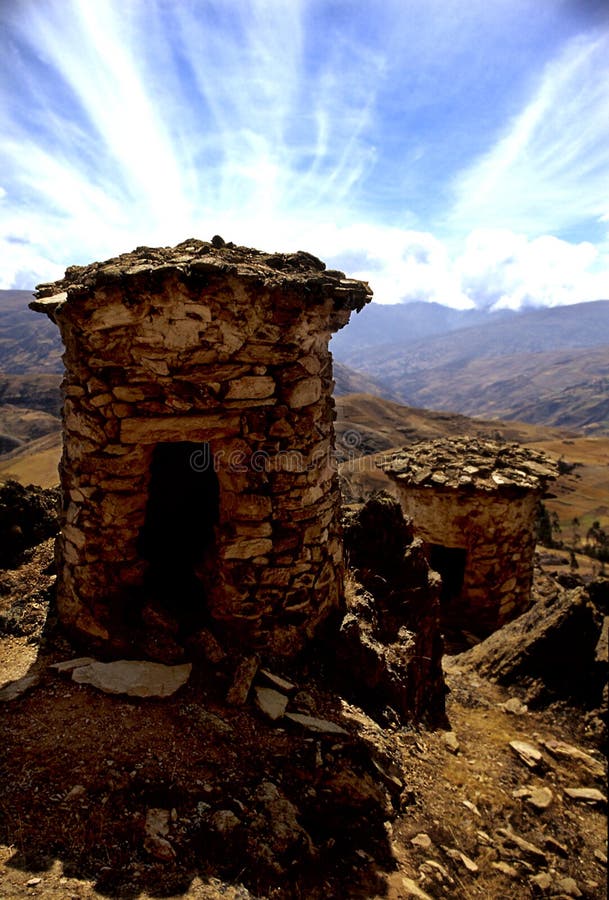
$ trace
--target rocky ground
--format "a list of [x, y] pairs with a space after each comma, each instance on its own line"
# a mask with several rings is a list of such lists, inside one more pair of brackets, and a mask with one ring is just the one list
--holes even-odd
[[[245, 703], [226, 703], [227, 691], [235, 687], [235, 670], [195, 668], [183, 689], [166, 699], [111, 696], [50, 667], [79, 655], [57, 628], [48, 609], [53, 579], [50, 541], [24, 553], [19, 567], [0, 573], [2, 681], [10, 685], [2, 694], [0, 897], [7, 898], [187, 897], [192, 898], [451, 898], [606, 897], [606, 807], [601, 724], [596, 713], [563, 701], [537, 708], [536, 681], [505, 687], [479, 675], [481, 660], [468, 654], [445, 659], [449, 731], [397, 725], [386, 710], [383, 726], [326, 688], [321, 667], [278, 672], [288, 683], [258, 671]], [[296, 717], [272, 719], [261, 688], [277, 693]], [[549, 579], [539, 573], [547, 601]]]

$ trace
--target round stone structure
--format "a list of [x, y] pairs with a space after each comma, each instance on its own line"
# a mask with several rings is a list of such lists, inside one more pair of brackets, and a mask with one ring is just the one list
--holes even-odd
[[412, 519], [416, 533], [428, 544], [430, 563], [442, 576], [443, 584], [441, 603], [443, 623], [448, 633], [464, 632], [479, 638], [487, 635], [524, 611], [530, 602], [535, 542], [535, 527], [539, 501], [545, 493], [549, 482], [557, 477], [558, 467], [547, 455], [519, 445], [464, 437], [416, 443], [377, 463], [394, 483], [405, 514]]
[[105, 262], [67, 269], [64, 280], [39, 286], [33, 308], [47, 313], [59, 326], [64, 344], [63, 454], [60, 469], [63, 505], [58, 543], [58, 606], [62, 622], [92, 643], [161, 656], [198, 633], [233, 646], [281, 655], [296, 654], [341, 600], [343, 567], [339, 525], [339, 494], [334, 456], [332, 359], [328, 347], [330, 337], [372, 298], [367, 284], [346, 278], [307, 253], [273, 254], [236, 246], [216, 236], [211, 243], [190, 239], [173, 248], [141, 248]]

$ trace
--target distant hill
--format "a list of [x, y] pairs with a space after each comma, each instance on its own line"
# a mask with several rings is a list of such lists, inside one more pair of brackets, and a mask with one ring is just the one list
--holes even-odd
[[[388, 386], [395, 397], [410, 405], [487, 417], [497, 417], [566, 426], [584, 430], [588, 433], [609, 433], [609, 300], [576, 305], [524, 311], [497, 318], [488, 312], [482, 322], [413, 341], [374, 343], [381, 338], [372, 326], [368, 346], [361, 346], [357, 334], [354, 347], [348, 348], [349, 328], [345, 329], [345, 341], [334, 351], [340, 360]], [[398, 333], [404, 314], [393, 307], [379, 307], [373, 316], [387, 328], [386, 335]], [[441, 321], [436, 310], [433, 314], [436, 324]], [[465, 319], [449, 319], [452, 324]], [[391, 315], [396, 317], [393, 331]]]
[[4, 455], [0, 455], [0, 481], [13, 478], [25, 485], [32, 484], [39, 485], [43, 487], [55, 487], [59, 482], [59, 476], [58, 467], [61, 454], [61, 435], [58, 428], [43, 437], [36, 438]]
[[43, 374], [13, 375], [0, 372], [0, 406], [10, 405], [23, 408], [36, 409], [56, 416], [60, 415], [61, 403], [60, 385], [62, 376], [58, 374]]
[[335, 426], [337, 451], [341, 459], [358, 457], [397, 447], [409, 445], [415, 441], [468, 434], [487, 438], [525, 443], [568, 437], [567, 431], [519, 422], [489, 421], [452, 413], [434, 411], [402, 405], [381, 397], [364, 394], [350, 394], [336, 398], [337, 418]]
[[451, 360], [428, 361], [418, 366], [414, 363], [394, 358], [385, 364], [385, 376], [394, 393], [404, 401], [428, 408], [456, 410], [468, 415], [514, 419], [580, 429], [591, 433], [609, 430], [609, 344], [598, 347], [492, 356], [473, 357], [456, 363]]
[[411, 303], [387, 305], [376, 303], [369, 304], [358, 313], [352, 315], [348, 325], [335, 334], [331, 343], [331, 349], [336, 359], [356, 365], [358, 352], [363, 349], [390, 344], [401, 346], [468, 327], [473, 327], [491, 320], [495, 322], [518, 315], [509, 309], [489, 314], [487, 310], [459, 310], [436, 303], [416, 301]]
[[63, 369], [61, 358], [63, 348], [58, 329], [46, 316], [34, 312], [28, 308], [28, 303], [34, 298], [30, 291], [13, 291], [1, 290], [0, 295], [0, 374], [24, 374], [61, 373]]
[[397, 399], [390, 387], [382, 382], [339, 362], [335, 361], [333, 367], [334, 381], [335, 379], [334, 396], [340, 396], [352, 393], [364, 393], [379, 396], [383, 396], [389, 399]]
[[61, 360], [63, 349], [58, 329], [47, 317], [35, 313], [27, 307], [33, 295], [28, 291], [0, 291], [0, 455], [26, 448], [29, 443], [56, 433], [60, 427], [61, 398], [59, 389], [63, 367]]
[[[432, 303], [420, 303], [390, 305], [370, 304], [332, 339], [331, 349], [338, 360], [359, 369], [367, 370], [378, 364], [383, 356], [389, 360], [400, 356], [407, 345], [409, 363], [418, 365], [439, 361], [453, 365], [475, 357], [493, 357], [526, 352], [541, 352], [569, 348], [598, 346], [609, 342], [609, 299], [592, 302], [548, 308], [492, 312], [478, 310], [470, 311], [455, 310]], [[455, 340], [457, 330], [460, 338]]]

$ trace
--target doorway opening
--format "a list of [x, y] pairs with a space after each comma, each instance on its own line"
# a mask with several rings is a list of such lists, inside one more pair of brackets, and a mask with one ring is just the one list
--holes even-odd
[[440, 600], [442, 613], [445, 615], [453, 602], [458, 598], [462, 591], [466, 566], [467, 554], [464, 548], [447, 547], [433, 543], [430, 547], [430, 567], [440, 574], [442, 579], [442, 586]]
[[145, 523], [140, 533], [139, 546], [141, 556], [150, 563], [143, 585], [147, 598], [164, 609], [180, 622], [183, 632], [190, 632], [205, 621], [206, 608], [204, 586], [197, 575], [213, 557], [214, 529], [219, 517], [219, 487], [209, 443], [185, 442], [159, 443], [153, 450]]

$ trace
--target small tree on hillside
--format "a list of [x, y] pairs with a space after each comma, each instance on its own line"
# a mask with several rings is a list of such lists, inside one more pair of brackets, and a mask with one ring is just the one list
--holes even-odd
[[578, 517], [574, 517], [572, 520], [572, 545], [574, 550], [577, 549], [580, 542], [581, 537], [580, 526], [580, 521]]
[[550, 548], [559, 547], [563, 545], [558, 536], [562, 533], [557, 513], [554, 511], [550, 512], [542, 501], [539, 502], [536, 526], [536, 533], [537, 541], [543, 545]]
[[597, 519], [588, 530], [586, 536], [586, 541], [589, 554], [604, 562], [609, 561], [609, 534], [600, 525], [600, 523]]

